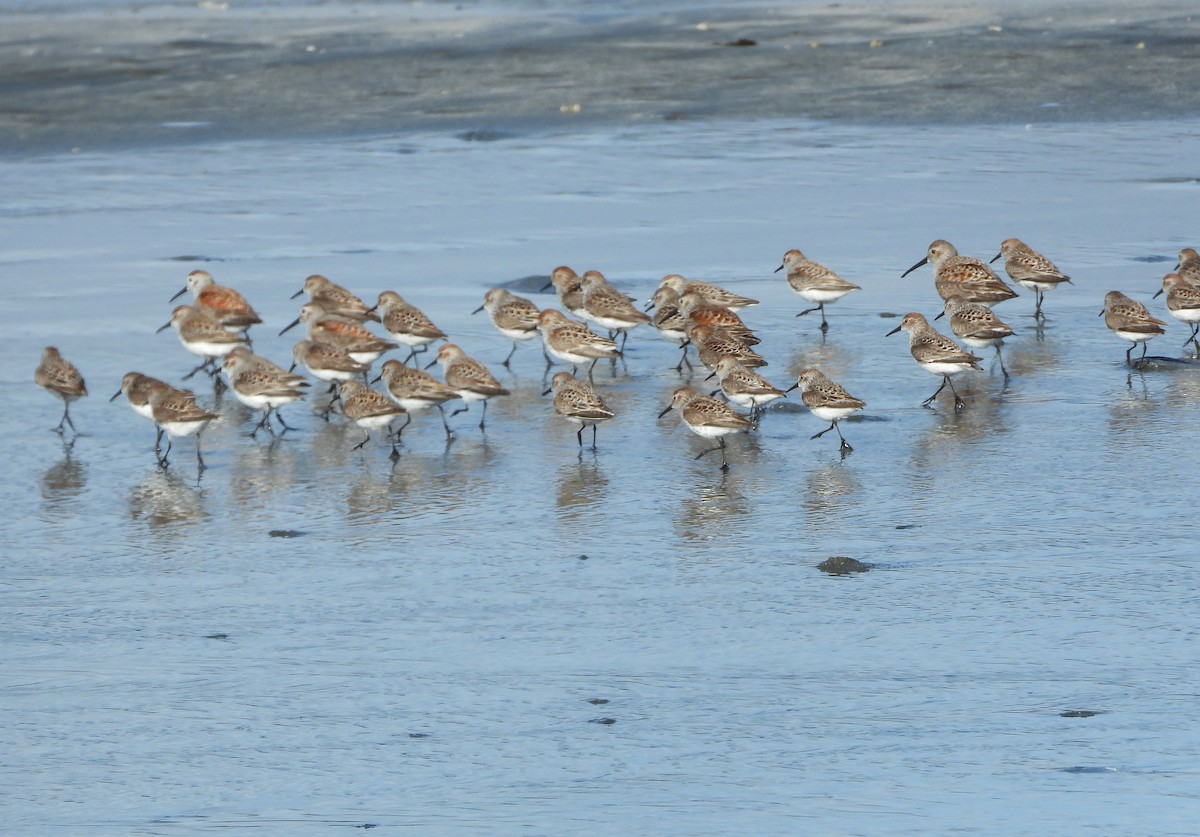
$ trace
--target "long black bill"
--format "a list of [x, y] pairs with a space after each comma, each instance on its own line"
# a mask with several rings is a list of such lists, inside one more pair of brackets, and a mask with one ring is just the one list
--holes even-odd
[[480, 312], [484, 310], [486, 306], [485, 305], [481, 305], [476, 309], [471, 312], [472, 315], [478, 314]]
[[165, 330], [171, 326], [171, 322], [167, 322], [167, 323], [155, 330], [155, 334], [160, 333]]
[[902, 274], [902, 279], [908, 275], [917, 269], [927, 264], [928, 264], [928, 257], [921, 260], [908, 269]]
[[173, 302], [181, 296], [185, 294], [188, 290], [186, 284], [184, 287], [171, 297], [169, 301]]
[[658, 414], [658, 419], [664, 417], [667, 413], [671, 411], [674, 405], [668, 405], [665, 409]]
[[302, 288], [289, 297], [289, 299], [295, 299], [300, 296], [304, 293], [304, 288]]
[[895, 334], [901, 331], [902, 327], [901, 326], [897, 326], [896, 328], [889, 332], [884, 336], [890, 336]]
[[293, 321], [287, 326], [279, 332], [279, 336], [285, 333], [300, 323], [300, 319], [298, 318]]
[[777, 273], [784, 269], [785, 265], [786, 264], [782, 264], [772, 272]]
[[994, 257], [989, 261], [989, 264], [994, 263], [1002, 257], [1003, 253], [1004, 252], [1000, 252]]

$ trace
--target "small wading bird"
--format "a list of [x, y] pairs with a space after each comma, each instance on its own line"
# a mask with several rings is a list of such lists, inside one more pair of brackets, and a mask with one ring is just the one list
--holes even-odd
[[70, 426], [71, 430], [78, 433], [69, 415], [69, 403], [88, 395], [84, 379], [76, 367], [62, 356], [56, 347], [50, 346], [44, 349], [40, 363], [35, 372], [35, 383], [40, 387], [60, 397], [64, 404], [64, 414], [55, 430], [60, 434], [64, 432], [64, 424]]
[[837, 422], [861, 410], [866, 406], [866, 402], [852, 396], [842, 387], [815, 368], [801, 370], [796, 384], [789, 388], [788, 392], [800, 387], [804, 405], [819, 419], [831, 422], [829, 427], [813, 435], [811, 439], [819, 438], [831, 430], [836, 430], [840, 440], [840, 450], [847, 453], [853, 450], [841, 433]]
[[821, 332], [828, 331], [828, 325], [824, 310], [825, 305], [836, 301], [848, 294], [861, 289], [858, 285], [851, 283], [826, 267], [805, 257], [801, 251], [793, 249], [784, 253], [783, 262], [775, 271], [787, 270], [786, 278], [791, 289], [804, 300], [811, 303], [816, 303], [815, 307], [804, 310], [794, 316], [800, 317], [818, 310], [821, 314]]
[[468, 356], [454, 343], [446, 343], [441, 346], [435, 358], [426, 367], [427, 369], [436, 364], [441, 364], [445, 383], [463, 400], [464, 406], [454, 411], [452, 417], [468, 410], [470, 403], [479, 401], [483, 403], [481, 420], [479, 426], [480, 430], [485, 430], [485, 425], [488, 399], [497, 396], [503, 396], [511, 394], [491, 374], [482, 363]]
[[343, 415], [364, 429], [367, 433], [366, 437], [351, 449], [360, 450], [370, 441], [370, 430], [380, 428], [388, 428], [388, 439], [391, 445], [390, 457], [395, 461], [399, 459], [396, 436], [391, 432], [391, 426], [397, 417], [405, 412], [404, 408], [394, 403], [381, 393], [371, 389], [357, 381], [347, 381], [341, 387]]
[[583, 447], [582, 436], [585, 428], [591, 426], [593, 433], [592, 451], [596, 450], [596, 439], [597, 425], [614, 417], [614, 412], [608, 407], [590, 384], [580, 381], [571, 374], [564, 371], [556, 373], [551, 380], [551, 386], [541, 394], [554, 393], [553, 405], [556, 412], [567, 420], [579, 425], [577, 436], [579, 447]]
[[1126, 365], [1132, 365], [1131, 353], [1139, 342], [1144, 347], [1138, 363], [1145, 359], [1148, 340], [1165, 333], [1165, 322], [1151, 316], [1144, 305], [1117, 291], [1110, 291], [1105, 295], [1104, 308], [1099, 315], [1104, 318], [1106, 326], [1120, 338], [1132, 342], [1126, 354]]
[[1042, 307], [1045, 292], [1055, 289], [1064, 283], [1070, 283], [1070, 277], [1065, 275], [1051, 262], [1016, 238], [1008, 238], [1000, 246], [1000, 252], [989, 262], [994, 263], [1003, 256], [1005, 269], [1008, 276], [1024, 287], [1034, 291], [1036, 295], [1035, 318], [1040, 320], [1045, 318]]
[[1191, 344], [1200, 355], [1200, 344], [1197, 340], [1197, 334], [1200, 329], [1200, 288], [1189, 285], [1177, 274], [1166, 274], [1163, 279], [1163, 287], [1159, 294], [1166, 292], [1166, 305], [1170, 316], [1191, 327], [1191, 334], [1183, 344], [1184, 348]]
[[517, 348], [519, 342], [530, 340], [538, 337], [538, 319], [540, 311], [534, 303], [525, 298], [515, 295], [503, 288], [493, 288], [486, 293], [483, 304], [473, 311], [473, 315], [486, 310], [495, 328], [503, 335], [513, 341], [512, 348], [502, 364], [506, 368], [510, 368], [510, 361]]
[[263, 321], [240, 293], [232, 288], [216, 284], [212, 276], [205, 270], [194, 270], [187, 276], [185, 286], [170, 298], [172, 302], [188, 291], [192, 292], [194, 306], [206, 312], [216, 319], [223, 327], [234, 333], [244, 335], [251, 325], [258, 324]]
[[157, 390], [151, 393], [148, 400], [153, 420], [166, 434], [168, 438], [167, 450], [158, 457], [158, 465], [166, 469], [174, 438], [196, 435], [196, 455], [199, 472], [203, 472], [206, 467], [201, 455], [200, 446], [200, 438], [204, 430], [217, 415], [204, 409], [197, 404], [191, 391], [169, 388], [165, 390]]
[[698, 460], [709, 453], [720, 450], [722, 459], [721, 471], [727, 471], [729, 467], [725, 457], [726, 443], [724, 437], [729, 434], [747, 431], [754, 427], [753, 421], [735, 411], [727, 404], [709, 396], [704, 395], [688, 387], [680, 387], [674, 391], [671, 403], [658, 415], [660, 419], [673, 409], [678, 409], [686, 426], [694, 433], [704, 438], [717, 438], [718, 446], [703, 450], [694, 458]]
[[[111, 402], [124, 393], [131, 409], [137, 414], [153, 422], [153, 412], [149, 397], [156, 392], [162, 392], [174, 389], [170, 385], [158, 379], [136, 372], [130, 371], [123, 378], [121, 388], [108, 400]], [[161, 455], [161, 441], [163, 429], [155, 423], [156, 433], [155, 452]]]
[[965, 407], [952, 382], [950, 377], [971, 369], [982, 371], [978, 363], [980, 358], [962, 350], [958, 345], [932, 328], [923, 315], [914, 312], [905, 315], [900, 325], [891, 331], [888, 336], [904, 331], [909, 334], [911, 355], [920, 367], [933, 374], [941, 375], [943, 380], [937, 391], [923, 402], [922, 406], [929, 406], [948, 383], [954, 396], [956, 413]]

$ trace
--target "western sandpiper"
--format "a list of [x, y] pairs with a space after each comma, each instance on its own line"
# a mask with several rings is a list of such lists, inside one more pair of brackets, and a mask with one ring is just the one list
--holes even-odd
[[651, 317], [635, 308], [629, 297], [612, 287], [599, 271], [586, 271], [581, 280], [581, 287], [583, 291], [583, 308], [589, 319], [612, 333], [619, 332], [622, 336], [621, 350], [623, 351], [628, 332], [639, 325], [652, 322]]
[[710, 326], [721, 330], [728, 335], [736, 337], [747, 346], [757, 345], [761, 342], [751, 329], [745, 324], [736, 312], [709, 302], [700, 294], [694, 291], [688, 291], [678, 298], [678, 311], [693, 324]]
[[60, 397], [64, 404], [64, 414], [55, 430], [61, 434], [64, 430], [64, 424], [69, 425], [74, 432], [78, 433], [69, 415], [69, 403], [88, 395], [84, 379], [76, 367], [62, 356], [56, 347], [50, 346], [43, 350], [41, 361], [35, 372], [35, 381], [38, 386]]
[[411, 422], [411, 414], [435, 406], [441, 415], [447, 439], [453, 434], [447, 423], [442, 404], [459, 397], [458, 393], [452, 388], [434, 378], [424, 371], [410, 367], [396, 360], [388, 360], [383, 364], [380, 375], [372, 383], [382, 379], [388, 396], [407, 411], [410, 415], [404, 426], [399, 429], [398, 434]]
[[1200, 256], [1194, 248], [1185, 248], [1180, 251], [1176, 267], [1174, 272], [1180, 276], [1184, 283], [1189, 284], [1195, 287], [1200, 287]]
[[700, 393], [688, 387], [680, 387], [674, 391], [671, 402], [659, 415], [660, 419], [673, 409], [677, 409], [689, 430], [704, 438], [716, 438], [719, 443], [717, 447], [708, 448], [696, 456], [697, 460], [709, 453], [720, 450], [722, 458], [722, 470], [727, 471], [729, 467], [725, 457], [725, 436], [734, 433], [748, 431], [754, 427], [753, 421], [733, 410], [728, 404]]
[[354, 319], [330, 314], [319, 304], [310, 302], [301, 307], [299, 317], [280, 331], [281, 335], [300, 323], [304, 323], [310, 340], [339, 348], [348, 353], [357, 362], [370, 365], [385, 352], [399, 347], [397, 343], [378, 337]]
[[200, 446], [200, 437], [203, 431], [217, 415], [201, 407], [196, 403], [194, 394], [187, 390], [170, 388], [151, 392], [148, 398], [153, 421], [168, 435], [168, 446], [158, 459], [160, 467], [166, 467], [174, 439], [196, 434], [196, 454], [199, 471], [203, 471], [206, 467], [201, 455]]
[[207, 371], [210, 376], [216, 377], [215, 360], [224, 357], [236, 348], [249, 346], [244, 334], [229, 331], [213, 316], [203, 309], [182, 305], [173, 310], [170, 321], [156, 330], [160, 332], [169, 327], [174, 327], [181, 343], [188, 352], [206, 360], [184, 376], [182, 380], [188, 380], [201, 370]]
[[1104, 317], [1106, 326], [1122, 339], [1132, 342], [1126, 354], [1126, 364], [1132, 364], [1131, 353], [1138, 343], [1142, 343], [1143, 351], [1139, 361], [1145, 358], [1148, 340], [1165, 333], [1165, 322], [1152, 316], [1143, 304], [1132, 299], [1118, 291], [1110, 291], [1105, 295], [1104, 308], [1099, 315]]
[[542, 394], [554, 393], [553, 404], [555, 411], [561, 416], [580, 426], [576, 437], [582, 449], [582, 435], [585, 428], [591, 425], [593, 432], [593, 441], [592, 450], [596, 450], [596, 428], [599, 423], [613, 418], [615, 414], [604, 402], [591, 385], [576, 378], [568, 372], [558, 372], [552, 377], [550, 389]]
[[566, 266], [559, 266], [552, 272], [549, 282], [540, 290], [545, 291], [553, 287], [555, 291], [561, 307], [572, 315], [584, 319], [588, 317], [583, 305], [583, 298], [582, 279], [574, 270]]
[[555, 309], [546, 309], [539, 314], [538, 329], [542, 336], [545, 348], [549, 355], [560, 361], [572, 364], [576, 371], [579, 365], [590, 361], [589, 376], [596, 362], [602, 358], [616, 358], [620, 354], [614, 342], [595, 333], [585, 324], [570, 320], [563, 314]]
[[936, 291], [943, 300], [956, 295], [961, 296], [968, 301], [990, 306], [1018, 296], [988, 265], [976, 258], [959, 256], [955, 247], [945, 240], [937, 240], [929, 245], [926, 257], [904, 272], [902, 278], [927, 263], [933, 265]]
[[370, 368], [369, 364], [361, 363], [355, 360], [345, 351], [336, 347], [306, 339], [299, 342], [293, 347], [293, 362], [289, 372], [298, 364], [304, 366], [316, 379], [330, 383], [327, 393], [331, 398], [321, 416], [327, 420], [333, 406], [340, 398], [338, 391], [339, 384], [365, 375]]
[[452, 343], [442, 344], [435, 358], [426, 368], [435, 364], [441, 365], [445, 382], [464, 401], [464, 406], [453, 412], [452, 416], [468, 410], [470, 402], [483, 401], [482, 416], [479, 426], [481, 430], [485, 429], [487, 402], [491, 397], [511, 394], [490, 373], [483, 364], [465, 354], [458, 346]]
[[955, 411], [963, 410], [964, 404], [951, 381], [951, 376], [972, 369], [980, 371], [979, 358], [963, 350], [953, 341], [937, 332], [920, 313], [910, 313], [905, 315], [900, 325], [890, 332], [889, 336], [903, 330], [909, 334], [910, 352], [917, 363], [928, 372], [942, 376], [943, 380], [937, 391], [923, 402], [922, 406], [929, 406], [948, 383], [955, 398]]
[[719, 359], [713, 372], [709, 377], [718, 377], [720, 388], [729, 402], [750, 410], [753, 417], [759, 414], [767, 404], [785, 396], [785, 392], [775, 387], [760, 375], [750, 370], [734, 357], [728, 355]]
[[660, 287], [669, 287], [682, 297], [688, 291], [698, 293], [709, 302], [735, 312], [747, 307], [758, 304], [758, 300], [736, 294], [721, 287], [713, 284], [692, 280], [688, 280], [678, 274], [669, 274], [660, 280]]
[[254, 437], [259, 429], [265, 429], [273, 435], [275, 431], [270, 422], [273, 412], [284, 432], [293, 428], [287, 425], [278, 409], [304, 397], [309, 383], [301, 376], [293, 374], [263, 357], [253, 354], [247, 349], [239, 348], [227, 355], [221, 365], [235, 398], [253, 410], [264, 410], [263, 417], [250, 434]]
[[949, 324], [953, 333], [968, 346], [974, 348], [994, 347], [1006, 383], [1010, 377], [1004, 365], [1001, 349], [1004, 339], [1014, 334], [1013, 330], [996, 316], [992, 310], [981, 304], [966, 302], [961, 296], [953, 296], [945, 301], [944, 310], [949, 319]]
[[1008, 238], [1000, 246], [1000, 252], [991, 260], [992, 264], [1003, 256], [1005, 269], [1008, 276], [1024, 287], [1034, 291], [1036, 295], [1035, 318], [1044, 319], [1041, 308], [1045, 292], [1056, 288], [1063, 283], [1070, 283], [1070, 277], [1062, 273], [1051, 261], [1016, 238]]
[[679, 296], [671, 287], [661, 286], [654, 292], [651, 302], [655, 312], [652, 319], [653, 324], [662, 338], [677, 342], [681, 350], [681, 358], [675, 369], [680, 372], [685, 363], [691, 368], [690, 362], [687, 358], [687, 347], [690, 343], [686, 331], [688, 321], [679, 309]]
[[390, 427], [397, 417], [405, 412], [404, 408], [395, 403], [382, 394], [356, 381], [348, 381], [342, 384], [342, 412], [349, 419], [365, 430], [367, 434], [363, 441], [354, 446], [352, 450], [362, 449], [370, 439], [370, 430], [380, 428], [388, 428], [388, 438], [392, 448], [390, 456], [394, 460], [399, 458], [396, 438], [391, 432]]
[[185, 286], [172, 297], [171, 302], [189, 291], [192, 293], [194, 306], [209, 313], [229, 331], [244, 334], [250, 327], [263, 321], [240, 293], [232, 288], [216, 284], [212, 276], [205, 270], [194, 270], [187, 276]]
[[768, 365], [766, 360], [736, 336], [722, 329], [707, 325], [692, 324], [688, 332], [692, 344], [696, 349], [697, 356], [703, 365], [714, 371], [722, 356], [731, 356], [738, 360], [745, 367], [756, 368]]
[[368, 308], [363, 300], [342, 286], [319, 274], [308, 276], [301, 289], [291, 296], [292, 300], [306, 293], [310, 301], [318, 305], [327, 313], [361, 322], [369, 320], [380, 321], [373, 308]]
[[810, 437], [815, 440], [831, 430], [836, 430], [840, 439], [840, 449], [845, 453], [853, 450], [841, 433], [838, 424], [840, 420], [861, 410], [866, 406], [866, 402], [852, 396], [841, 386], [814, 368], [801, 370], [795, 385], [787, 391], [800, 387], [802, 401], [812, 414], [821, 420], [832, 422], [828, 428]]
[[801, 311], [796, 316], [803, 316], [814, 311], [821, 312], [821, 328], [823, 332], [828, 330], [828, 324], [825, 317], [824, 306], [837, 300], [850, 293], [861, 289], [859, 286], [844, 279], [828, 268], [805, 257], [801, 251], [793, 249], [786, 252], [783, 257], [783, 262], [775, 272], [786, 269], [787, 282], [794, 292], [807, 302], [816, 303], [815, 307]]
[[538, 317], [540, 312], [537, 306], [528, 299], [515, 295], [503, 288], [493, 288], [485, 294], [483, 304], [471, 313], [476, 314], [486, 309], [494, 327], [506, 337], [513, 341], [512, 348], [502, 365], [509, 369], [511, 358], [517, 349], [518, 343], [538, 337]]
[[395, 340], [410, 348], [410, 353], [405, 362], [412, 359], [417, 353], [426, 351], [430, 343], [447, 338], [446, 334], [440, 329], [419, 309], [405, 301], [399, 294], [393, 291], [383, 291], [379, 296], [374, 310], [378, 310], [383, 326]]
[[1194, 346], [1196, 353], [1200, 355], [1200, 344], [1197, 340], [1197, 334], [1200, 329], [1200, 288], [1189, 285], [1177, 274], [1172, 273], [1163, 276], [1163, 290], [1166, 294], [1166, 305], [1170, 316], [1191, 327], [1191, 335], [1183, 342], [1185, 347], [1190, 343]]
[[[123, 376], [121, 388], [109, 398], [110, 402], [124, 394], [131, 409], [137, 414], [153, 422], [154, 420], [152, 407], [150, 403], [150, 396], [156, 392], [165, 392], [174, 388], [170, 385], [158, 379], [136, 372], [131, 371]], [[156, 424], [156, 436], [155, 449], [156, 453], [160, 453], [161, 447], [162, 428]]]

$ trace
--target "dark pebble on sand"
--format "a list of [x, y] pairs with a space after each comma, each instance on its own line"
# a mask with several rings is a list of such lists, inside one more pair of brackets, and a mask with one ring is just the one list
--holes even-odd
[[1176, 262], [1176, 256], [1148, 255], [1146, 256], [1138, 256], [1132, 257], [1132, 261], [1143, 263], [1155, 263]]
[[605, 725], [611, 725], [616, 723], [616, 719], [608, 717], [592, 719], [588, 722], [591, 723]]
[[1100, 713], [1096, 711], [1086, 710], [1069, 710], [1060, 713], [1060, 717], [1069, 718], [1085, 718], [1092, 717]]
[[904, 530], [909, 529], [916, 528], [916, 524], [902, 524], [894, 526], [898, 530]]
[[603, 705], [609, 703], [609, 699], [597, 698], [593, 698], [588, 700], [589, 703], [593, 705]]
[[1071, 766], [1073, 767], [1062, 768], [1061, 772], [1069, 773], [1088, 774], [1111, 773], [1117, 772], [1116, 768], [1109, 767], [1087, 766]]
[[407, 734], [410, 739], [422, 739], [430, 737], [430, 734], [426, 733], [415, 732]]
[[578, 560], [584, 561], [589, 560], [589, 558], [586, 554], [582, 554], [578, 556]]
[[203, 638], [214, 640], [226, 640], [229, 638], [227, 633], [215, 633], [210, 635], [207, 635]]
[[[530, 275], [524, 277], [501, 283], [496, 286], [514, 292], [519, 292], [536, 293], [541, 292], [546, 285], [550, 283], [550, 275]], [[553, 293], [553, 289], [549, 289], [547, 293]]]
[[846, 574], [867, 572], [873, 566], [856, 559], [844, 556], [836, 556], [828, 558], [816, 566], [819, 570], [832, 575], [846, 575]]
[[901, 315], [891, 312], [881, 312], [878, 316], [881, 318], [890, 319], [900, 317]]
[[268, 533], [269, 537], [276, 538], [293, 538], [302, 537], [308, 533], [298, 530], [270, 530]]
[[482, 129], [468, 131], [458, 134], [456, 138], [469, 142], [492, 142], [511, 139], [517, 135], [511, 133], [493, 130]]
[[757, 46], [757, 42], [755, 40], [748, 38], [739, 38], [739, 39], [725, 43], [724, 46], [733, 47], [750, 47]]

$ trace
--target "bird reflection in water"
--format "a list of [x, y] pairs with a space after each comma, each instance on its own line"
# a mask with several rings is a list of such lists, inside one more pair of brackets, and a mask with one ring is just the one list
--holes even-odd
[[558, 470], [556, 484], [556, 506], [560, 522], [576, 522], [590, 518], [594, 510], [607, 499], [609, 481], [595, 459], [585, 458], [564, 466]]
[[66, 511], [82, 494], [86, 488], [87, 466], [72, 456], [72, 450], [75, 439], [64, 443], [64, 457], [44, 472], [41, 482], [41, 494], [46, 503], [47, 511], [56, 512]]
[[830, 524], [843, 525], [847, 510], [858, 505], [857, 499], [861, 492], [861, 483], [850, 468], [839, 462], [809, 472], [806, 478], [806, 490], [803, 503], [810, 524], [819, 525]]
[[743, 491], [745, 477], [735, 469], [728, 472], [714, 472], [707, 468], [692, 467], [691, 474], [699, 479], [685, 493], [678, 505], [675, 521], [675, 529], [678, 536], [688, 540], [714, 540], [742, 534], [741, 524], [751, 511], [751, 503]]
[[191, 524], [204, 521], [210, 516], [205, 507], [205, 491], [190, 483], [172, 470], [155, 469], [140, 484], [134, 487], [129, 499], [130, 516], [133, 520], [146, 523], [153, 529], [169, 529], [184, 524]]

